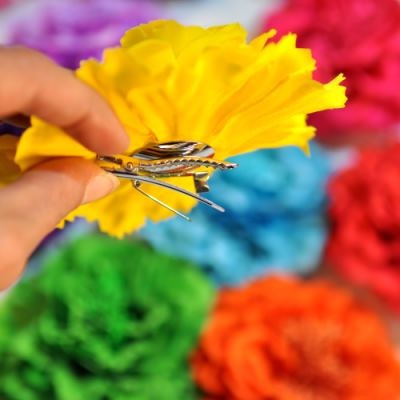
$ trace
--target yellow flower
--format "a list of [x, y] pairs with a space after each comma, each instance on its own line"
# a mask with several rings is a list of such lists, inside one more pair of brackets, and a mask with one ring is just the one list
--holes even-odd
[[[307, 114], [326, 109], [343, 107], [346, 99], [344, 87], [339, 84], [344, 79], [341, 75], [326, 85], [312, 79], [315, 62], [309, 50], [297, 48], [295, 35], [284, 36], [278, 43], [268, 42], [274, 31], [262, 35], [248, 44], [245, 30], [238, 24], [208, 28], [186, 27], [172, 21], [156, 21], [128, 31], [121, 41], [121, 47], [105, 50], [103, 63], [88, 59], [76, 72], [77, 76], [97, 90], [112, 106], [132, 140], [127, 155], [151, 143], [175, 141], [200, 141], [213, 147], [216, 151], [215, 158], [223, 160], [231, 156], [257, 149], [295, 145], [307, 151], [309, 140], [314, 136], [314, 128], [306, 124]], [[147, 218], [157, 221], [172, 214], [135, 191], [128, 182], [123, 182], [120, 188], [107, 198], [79, 208], [67, 218], [82, 216], [91, 221], [97, 220], [101, 230], [120, 237], [142, 226]], [[33, 118], [32, 126], [24, 135], [18, 147], [16, 161], [23, 170], [50, 156], [79, 156], [94, 160], [95, 154], [86, 149], [59, 129]], [[145, 189], [179, 210], [188, 211], [194, 204], [193, 200], [160, 188]], [[177, 177], [173, 183], [194, 190], [192, 181]]]

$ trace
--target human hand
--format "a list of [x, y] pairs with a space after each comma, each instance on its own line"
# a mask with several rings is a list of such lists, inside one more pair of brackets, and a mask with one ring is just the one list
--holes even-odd
[[[92, 89], [76, 78], [73, 73], [58, 66], [41, 54], [29, 49], [9, 47], [0, 49], [0, 120], [18, 114], [33, 115], [60, 127], [88, 148], [100, 154], [114, 154], [123, 151], [128, 145], [129, 140], [118, 120], [104, 100]], [[24, 173], [18, 181], [0, 190], [0, 290], [6, 289], [18, 279], [30, 255], [46, 235], [71, 211], [85, 202], [93, 201], [106, 195], [116, 188], [119, 182], [113, 175], [108, 174], [91, 162], [76, 158], [60, 158], [43, 163]]]

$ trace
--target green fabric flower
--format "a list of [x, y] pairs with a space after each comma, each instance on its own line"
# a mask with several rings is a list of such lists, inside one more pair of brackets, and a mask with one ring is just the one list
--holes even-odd
[[84, 238], [66, 248], [48, 263], [41, 275], [23, 283], [15, 289], [0, 310], [0, 400], [97, 400], [173, 400], [194, 398], [195, 394], [187, 365], [187, 358], [195, 342], [214, 297], [213, 288], [199, 272], [188, 263], [155, 252], [138, 243], [111, 239], [96, 235]]

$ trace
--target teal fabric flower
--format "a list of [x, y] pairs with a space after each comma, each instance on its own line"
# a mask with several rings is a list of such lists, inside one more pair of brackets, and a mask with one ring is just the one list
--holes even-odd
[[311, 157], [306, 157], [299, 149], [289, 148], [259, 151], [233, 158], [240, 166], [235, 170], [216, 173], [210, 181], [211, 191], [208, 197], [225, 208], [226, 212], [222, 214], [201, 205], [191, 212], [192, 223], [176, 218], [157, 224], [149, 224], [139, 233], [157, 249], [198, 263], [217, 285], [237, 285], [264, 274], [277, 271], [287, 274], [305, 275], [310, 273], [318, 266], [326, 239], [327, 229], [325, 216], [326, 200], [326, 184], [332, 170], [327, 152], [317, 145], [311, 145]]
[[137, 243], [96, 236], [91, 236], [79, 240], [63, 250], [45, 266], [41, 275], [26, 281], [16, 288], [0, 309], [0, 399], [5, 400], [128, 400], [165, 400], [194, 398], [194, 391], [187, 365], [187, 358], [195, 342], [214, 297], [214, 292], [207, 280], [190, 264], [157, 253]]

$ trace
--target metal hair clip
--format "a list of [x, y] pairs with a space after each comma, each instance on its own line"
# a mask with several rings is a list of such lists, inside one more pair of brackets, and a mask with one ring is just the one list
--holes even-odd
[[[209, 146], [200, 142], [177, 141], [151, 145], [138, 150], [130, 156], [119, 155], [114, 157], [106, 156], [98, 156], [98, 163], [105, 170], [122, 179], [126, 179], [131, 180], [134, 188], [147, 197], [164, 207], [185, 219], [190, 221], [190, 218], [176, 210], [152, 195], [144, 191], [141, 187], [142, 183], [147, 183], [163, 187], [191, 197], [221, 212], [225, 211], [221, 206], [205, 198], [201, 197], [198, 193], [208, 192], [209, 188], [208, 184], [209, 172], [195, 170], [201, 167], [211, 168], [215, 170], [226, 170], [235, 168], [238, 164], [211, 159], [215, 153], [213, 149]], [[196, 193], [191, 192], [177, 186], [161, 180], [162, 178], [177, 177], [189, 177], [193, 177], [196, 191]]]

